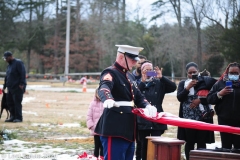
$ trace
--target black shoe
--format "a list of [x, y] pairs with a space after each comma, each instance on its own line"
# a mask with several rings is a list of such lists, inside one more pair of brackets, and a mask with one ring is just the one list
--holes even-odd
[[237, 148], [233, 148], [232, 151], [232, 153], [236, 153], [240, 154], [240, 149]]
[[5, 122], [13, 122], [14, 120], [13, 116], [12, 118], [6, 119]]
[[16, 119], [12, 121], [15, 123], [22, 122], [22, 120]]

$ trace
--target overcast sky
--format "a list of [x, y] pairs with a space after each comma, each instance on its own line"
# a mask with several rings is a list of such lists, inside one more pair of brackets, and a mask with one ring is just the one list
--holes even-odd
[[[140, 9], [139, 12], [140, 18], [144, 16], [144, 17], [148, 19], [148, 21], [149, 21], [153, 15], [158, 13], [153, 13], [153, 11], [151, 11], [151, 4], [158, 0], [126, 0], [127, 13], [128, 12], [135, 13], [132, 15], [134, 16], [130, 16], [130, 19], [134, 19], [136, 17], [137, 13], [137, 12], [133, 12], [138, 9], [138, 8]], [[151, 23], [151, 24], [156, 23], [159, 25], [166, 23], [175, 23], [177, 22], [175, 17], [173, 13], [169, 13], [167, 14], [166, 14], [162, 17], [157, 20], [158, 21], [152, 22]]]

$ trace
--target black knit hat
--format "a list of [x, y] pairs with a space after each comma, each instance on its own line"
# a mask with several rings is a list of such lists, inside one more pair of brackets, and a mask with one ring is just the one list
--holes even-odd
[[197, 64], [193, 62], [189, 62], [186, 66], [186, 71], [191, 67], [196, 67], [194, 68], [198, 69], [198, 65]]
[[5, 58], [12, 56], [12, 53], [10, 51], [6, 51], [3, 56], [3, 58], [7, 59]]

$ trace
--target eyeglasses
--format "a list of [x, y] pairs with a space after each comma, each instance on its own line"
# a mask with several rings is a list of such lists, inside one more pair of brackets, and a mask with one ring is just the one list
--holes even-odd
[[188, 74], [192, 75], [193, 74], [197, 74], [197, 71], [191, 71], [193, 72], [188, 72]]

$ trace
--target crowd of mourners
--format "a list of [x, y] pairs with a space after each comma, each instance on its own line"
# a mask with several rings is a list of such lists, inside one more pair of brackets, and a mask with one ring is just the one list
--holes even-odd
[[[149, 111], [150, 116], [154, 116], [158, 112], [164, 112], [162, 105], [165, 94], [173, 92], [177, 90], [177, 99], [180, 103], [179, 110], [179, 117], [213, 124], [213, 116], [217, 114], [217, 120], [219, 125], [226, 125], [234, 127], [240, 127], [240, 82], [239, 78], [240, 72], [240, 64], [236, 62], [230, 63], [222, 74], [219, 79], [213, 78], [207, 69], [200, 71], [197, 64], [193, 61], [186, 64], [186, 78], [177, 85], [162, 74], [162, 69], [158, 66], [153, 66], [152, 62], [148, 61], [146, 57], [139, 55], [139, 52], [144, 48], [125, 45], [115, 45], [118, 46], [116, 60], [113, 65], [103, 70], [101, 74], [99, 87], [96, 90], [94, 98], [89, 107], [87, 118], [87, 126], [91, 131], [91, 133], [94, 137], [94, 156], [99, 159], [110, 160], [133, 160], [134, 154], [137, 160], [147, 160], [147, 136], [161, 136], [167, 129], [167, 125], [149, 121], [132, 113], [132, 108], [143, 108]], [[205, 149], [207, 143], [215, 143], [214, 131], [201, 130], [178, 127], [177, 138], [186, 142], [184, 148], [186, 159], [189, 160], [189, 154], [191, 150], [198, 149]], [[221, 142], [222, 147], [218, 150], [231, 149], [240, 149], [240, 135], [228, 133], [220, 132]], [[135, 67], [135, 70], [131, 70]]]

